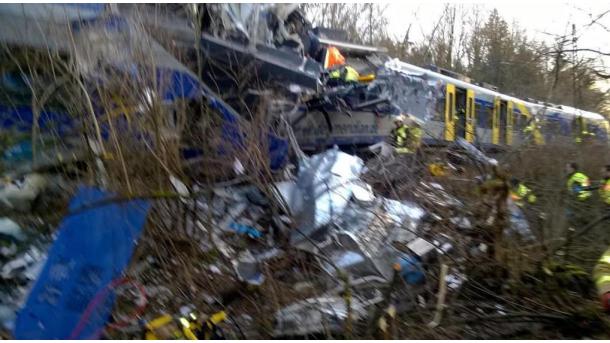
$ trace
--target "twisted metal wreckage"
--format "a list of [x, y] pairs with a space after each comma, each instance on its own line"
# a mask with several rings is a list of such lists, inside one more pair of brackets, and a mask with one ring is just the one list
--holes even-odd
[[[275, 133], [293, 127], [303, 146], [327, 142], [321, 136], [309, 135], [305, 130], [346, 132], [343, 140], [333, 143], [350, 144], [349, 133], [380, 129], [362, 124], [360, 118], [385, 116], [404, 112], [433, 113], [437, 88], [419, 76], [404, 73], [378, 48], [347, 43], [340, 32], [311, 27], [295, 5], [207, 4], [195, 6], [199, 24], [169, 6], [164, 14], [149, 6], [121, 5], [4, 5], [0, 5], [0, 39], [5, 47], [47, 50], [74, 58], [84, 82], [104, 80], [103, 70], [110, 68], [136, 77], [140, 66], [135, 58], [137, 49], [145, 47], [155, 62], [155, 76], [150, 86], [156, 89], [167, 106], [180, 99], [204, 101], [222, 117], [224, 142], [239, 147], [243, 143], [245, 131], [235, 129], [236, 124], [248, 126], [245, 107], [255, 105], [262, 90], [273, 90], [275, 95], [268, 105], [268, 113], [289, 127], [270, 127], [267, 135], [271, 170], [281, 170], [288, 161], [289, 139]], [[211, 199], [196, 196], [197, 192], [172, 176], [171, 181], [183, 202], [203, 213], [212, 213], [211, 223], [195, 222], [190, 229], [207, 232], [199, 245], [204, 252], [218, 249], [230, 264], [217, 263], [204, 268], [214, 274], [234, 275], [240, 282], [258, 286], [266, 282], [262, 267], [267, 261], [291, 254], [287, 249], [309, 254], [320, 267], [321, 294], [291, 304], [275, 313], [273, 336], [280, 337], [342, 331], [348, 318], [354, 321], [372, 319], [371, 310], [389, 301], [383, 291], [399, 275], [406, 285], [390, 300], [402, 311], [418, 306], [412, 301], [426, 283], [429, 262], [452, 251], [452, 237], [428, 232], [430, 224], [453, 212], [451, 220], [464, 230], [470, 229], [469, 219], [458, 214], [463, 204], [434, 183], [419, 183], [444, 213], [435, 213], [412, 201], [393, 200], [376, 194], [360, 177], [367, 171], [363, 159], [333, 148], [307, 158], [294, 143], [298, 158], [298, 173], [272, 185], [273, 193], [265, 195], [253, 186], [215, 188]], [[18, 339], [98, 338], [110, 320], [117, 281], [123, 278], [149, 213], [157, 210], [149, 199], [87, 207], [113, 195], [103, 189], [80, 187], [70, 203], [70, 214], [47, 236], [7, 218], [0, 220], [1, 256], [0, 321]], [[38, 195], [61, 193], [66, 180], [29, 172], [57, 162], [58, 150], [33, 152], [27, 140], [5, 151], [4, 162], [11, 167], [7, 174], [18, 180], [0, 189], [3, 206], [26, 213]], [[2, 108], [2, 124], [8, 130], [28, 132], [35, 123], [43, 136], [59, 133], [65, 140], [59, 155], [79, 157], [86, 153], [77, 137], [71, 137], [77, 124], [61, 113], [45, 110], [38, 118], [27, 104]], [[329, 46], [337, 46], [361, 75], [375, 74], [369, 83], [331, 86], [318, 51]], [[254, 69], [257, 81], [247, 85], [246, 97], [236, 98], [245, 89], [226, 72], [233, 66], [247, 66]], [[27, 92], [27, 76], [5, 73], [2, 86], [8, 92]], [[248, 331], [253, 318], [236, 310], [229, 328]], [[451, 290], [458, 287], [466, 278], [456, 265], [446, 275]], [[173, 56], [168, 46], [195, 61], [200, 56], [203, 68], [190, 68]], [[514, 228], [526, 236], [530, 234], [519, 208], [513, 207]], [[469, 155], [487, 165], [490, 160], [466, 141], [457, 140]], [[183, 149], [184, 158], [193, 158], [204, 153], [194, 148]], [[312, 119], [322, 127], [303, 129], [298, 123]], [[270, 214], [269, 202], [281, 203], [281, 215]], [[332, 126], [330, 116], [345, 116], [345, 124]], [[149, 321], [159, 314], [153, 310], [139, 316]], [[108, 139], [108, 128], [102, 125], [98, 139]], [[239, 238], [248, 244], [237, 247], [228, 242]], [[350, 302], [345, 301], [346, 281], [351, 291]], [[288, 236], [288, 244], [280, 244], [276, 237]], [[369, 143], [377, 143], [381, 138], [371, 134]], [[135, 320], [120, 330], [139, 325]], [[233, 330], [225, 329], [227, 336], [236, 337]]]

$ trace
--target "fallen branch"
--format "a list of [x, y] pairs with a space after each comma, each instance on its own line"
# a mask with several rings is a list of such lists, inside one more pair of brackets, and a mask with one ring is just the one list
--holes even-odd
[[448, 270], [447, 264], [442, 264], [439, 279], [439, 291], [437, 299], [436, 311], [433, 319], [427, 326], [431, 328], [437, 327], [442, 319], [442, 312], [445, 305], [445, 299], [447, 292], [447, 284], [445, 280]]

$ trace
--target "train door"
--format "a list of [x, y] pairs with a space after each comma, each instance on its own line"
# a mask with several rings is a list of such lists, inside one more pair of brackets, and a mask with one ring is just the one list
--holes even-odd
[[466, 113], [466, 134], [465, 139], [470, 142], [474, 141], [476, 131], [475, 116], [475, 106], [474, 91], [469, 89], [466, 93], [467, 100]]
[[448, 141], [453, 141], [455, 137], [455, 124], [454, 120], [455, 116], [455, 105], [456, 91], [454, 85], [448, 83], [446, 86], [445, 109], [445, 122], [444, 139]]
[[513, 103], [510, 101], [501, 100], [500, 98], [496, 98], [494, 102], [494, 110], [492, 132], [493, 144], [508, 145], [512, 144], [513, 116]]
[[494, 98], [494, 103], [491, 124], [492, 122], [491, 128], [492, 126], [492, 144], [500, 144], [500, 131], [499, 127], [500, 121], [500, 115], [501, 101], [499, 97]]
[[507, 121], [507, 102], [503, 100], [500, 100], [499, 113], [499, 144], [501, 145], [505, 145], [507, 144], [506, 140], [507, 136], [507, 129], [506, 125]]
[[455, 122], [456, 128], [455, 126], [456, 137], [466, 138], [467, 115], [468, 107], [467, 94], [467, 90], [460, 88], [456, 88], [456, 103]]
[[508, 145], [512, 145], [513, 131], [514, 116], [514, 112], [513, 110], [514, 106], [512, 101], [507, 101], [506, 104], [507, 111], [506, 114], [506, 144]]

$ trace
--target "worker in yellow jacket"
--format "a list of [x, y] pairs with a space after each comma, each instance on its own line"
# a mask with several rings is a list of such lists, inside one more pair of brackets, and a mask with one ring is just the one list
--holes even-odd
[[610, 248], [607, 249], [598, 261], [593, 271], [593, 280], [595, 284], [602, 306], [606, 311], [610, 311]]
[[421, 145], [422, 134], [422, 130], [419, 124], [416, 120], [406, 115], [402, 114], [395, 117], [394, 120], [395, 127], [391, 132], [392, 145], [393, 145], [397, 154], [415, 154]]
[[516, 178], [511, 178], [510, 183], [511, 187], [510, 194], [511, 199], [515, 202], [516, 205], [520, 207], [524, 207], [526, 202], [531, 205], [535, 203], [537, 199], [533, 191], [518, 179]]

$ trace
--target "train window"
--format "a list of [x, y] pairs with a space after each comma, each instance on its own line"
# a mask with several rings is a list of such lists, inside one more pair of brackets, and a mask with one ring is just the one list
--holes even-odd
[[544, 123], [544, 128], [547, 134], [554, 136], [560, 134], [561, 130], [561, 126], [560, 121], [554, 118], [546, 118], [545, 122]]
[[519, 113], [515, 113], [514, 120], [514, 130], [520, 132], [524, 130], [528, 123], [529, 118], [524, 115]]
[[438, 98], [436, 103], [434, 120], [442, 122], [444, 122], [445, 106], [445, 98]]
[[476, 123], [478, 127], [487, 129], [491, 128], [491, 121], [492, 117], [491, 115], [492, 109], [488, 107], [483, 105], [483, 106], [475, 102]]

